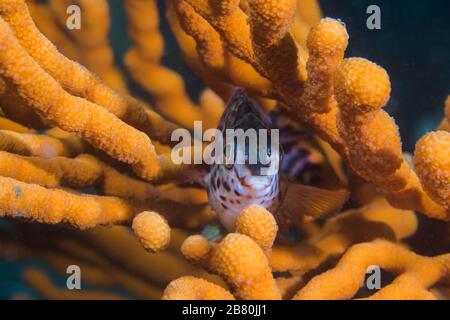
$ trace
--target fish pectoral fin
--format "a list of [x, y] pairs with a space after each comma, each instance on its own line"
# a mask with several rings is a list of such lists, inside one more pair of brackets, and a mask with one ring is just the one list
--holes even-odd
[[340, 211], [349, 198], [350, 193], [346, 189], [333, 190], [329, 190], [293, 183], [288, 183], [285, 192], [285, 194], [281, 208], [288, 211], [292, 217], [292, 215], [305, 215], [314, 218], [319, 218], [331, 215]]

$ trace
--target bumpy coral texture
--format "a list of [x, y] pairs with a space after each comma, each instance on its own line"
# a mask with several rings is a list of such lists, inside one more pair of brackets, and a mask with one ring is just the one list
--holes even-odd
[[436, 201], [448, 208], [450, 207], [450, 133], [442, 131], [436, 131], [428, 134], [421, 138], [417, 143], [414, 156], [414, 164], [420, 178], [425, 188]]
[[[328, 271], [314, 278], [294, 296], [294, 299], [345, 299], [355, 295], [364, 277], [369, 266], [375, 266], [400, 274], [391, 284], [386, 286], [370, 297], [372, 299], [435, 299], [434, 295], [426, 289], [436, 283], [442, 278], [448, 277], [447, 265], [450, 255], [444, 255], [432, 258], [419, 256], [410, 252], [406, 249], [388, 242], [379, 240], [370, 243], [358, 244], [349, 249], [334, 269]], [[330, 286], [330, 290], [324, 291], [321, 287], [330, 283], [339, 283], [340, 285]], [[351, 271], [352, 277], [348, 276]]]
[[[323, 19], [309, 32], [306, 44], [308, 53], [298, 44], [288, 30], [295, 17], [296, 1], [252, 1], [240, 7], [238, 2], [220, 1], [228, 10], [217, 10], [207, 1], [176, 1], [179, 5], [174, 9], [180, 12], [182, 3], [188, 3], [199, 16], [208, 21], [221, 37], [226, 48], [233, 54], [254, 67], [256, 71], [273, 83], [273, 89], [266, 97], [275, 98], [284, 103], [287, 111], [307, 126], [316, 134], [332, 145], [355, 172], [389, 194], [389, 199], [394, 206], [419, 210], [434, 218], [448, 219], [448, 209], [432, 200], [417, 181], [417, 176], [407, 163], [402, 160], [400, 146], [400, 138], [395, 123], [382, 109], [387, 103], [390, 93], [390, 81], [385, 70], [375, 64], [360, 58], [343, 59], [348, 40], [348, 36], [344, 26], [337, 21], [329, 18]], [[200, 18], [192, 13], [188, 15], [179, 14], [178, 18], [185, 32], [193, 37], [197, 44], [197, 49], [205, 46], [206, 39], [197, 39], [193, 33], [194, 27]], [[198, 50], [197, 54], [202, 57], [202, 50]], [[362, 162], [356, 161], [361, 156]]]
[[270, 249], [272, 246], [276, 236], [277, 230], [278, 229], [273, 216], [270, 212], [258, 206], [253, 205], [243, 210], [236, 221], [236, 232], [247, 235], [253, 239], [265, 250]]
[[[207, 240], [199, 236], [192, 236], [185, 241], [183, 251], [188, 253], [197, 252], [197, 259], [191, 261], [199, 263], [209, 271], [222, 275], [229, 285], [235, 297], [245, 299], [279, 299], [285, 295], [289, 287], [281, 284], [290, 283], [286, 279], [275, 282], [272, 273], [267, 271], [269, 263], [273, 270], [295, 272], [296, 276], [292, 277], [291, 282], [299, 284], [302, 275], [316, 267], [328, 257], [343, 253], [353, 241], [362, 243], [355, 244], [348, 249], [334, 268], [314, 277], [292, 295], [292, 299], [350, 299], [358, 292], [370, 266], [375, 266], [391, 272], [397, 276], [394, 281], [369, 297], [371, 299], [434, 299], [438, 298], [430, 289], [435, 285], [449, 280], [448, 266], [450, 259], [448, 254], [431, 258], [417, 255], [400, 245], [381, 238], [394, 240], [413, 234], [417, 226], [414, 215], [408, 212], [390, 211], [386, 202], [381, 202], [376, 206], [370, 206], [358, 212], [350, 212], [343, 216], [332, 220], [317, 237], [294, 248], [274, 248], [268, 251], [267, 257], [257, 246], [258, 233], [256, 239], [237, 233], [229, 234], [219, 242], [210, 244], [208, 250], [204, 250]], [[201, 293], [205, 290], [203, 285], [192, 283], [187, 287], [181, 287], [176, 296], [171, 292], [178, 287], [178, 282], [187, 283], [182, 278], [172, 282], [167, 289], [164, 298], [169, 299], [191, 299], [195, 288], [200, 287]], [[357, 227], [353, 224], [361, 225], [360, 239], [342, 240], [346, 228]], [[252, 215], [254, 219], [259, 216], [258, 210], [254, 209], [240, 214], [245, 216]], [[370, 229], [365, 230], [363, 227], [365, 222]], [[210, 283], [211, 290], [216, 288]]]
[[152, 252], [156, 252], [165, 249], [168, 245], [170, 241], [170, 228], [164, 218], [158, 214], [154, 212], [141, 212], [133, 219], [132, 228], [136, 235], [139, 237], [140, 241], [144, 248]]
[[163, 300], [234, 300], [234, 298], [228, 291], [221, 287], [214, 284], [208, 282], [204, 280], [193, 277], [183, 277], [171, 282], [169, 286], [165, 290], [163, 296]]

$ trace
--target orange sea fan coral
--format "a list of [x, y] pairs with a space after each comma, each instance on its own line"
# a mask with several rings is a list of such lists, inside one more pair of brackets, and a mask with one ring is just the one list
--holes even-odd
[[[348, 38], [345, 26], [333, 19], [323, 19], [309, 31], [307, 42], [308, 53], [304, 52], [289, 32], [296, 10], [296, 1], [250, 1], [247, 6], [241, 8], [238, 1], [219, 1], [216, 6], [204, 1], [184, 0], [194, 8], [198, 15], [205, 19], [220, 35], [225, 46], [231, 53], [250, 64], [262, 75], [272, 81], [275, 90], [272, 95], [285, 104], [288, 111], [304, 123], [316, 134], [331, 144], [347, 162], [352, 170], [382, 189], [389, 194], [388, 198], [393, 204], [402, 208], [419, 210], [432, 217], [442, 219], [448, 219], [448, 210], [433, 201], [422, 188], [415, 174], [402, 158], [400, 139], [395, 123], [385, 112], [380, 110], [387, 103], [390, 93], [390, 81], [384, 69], [364, 59], [355, 58], [343, 60]], [[199, 18], [192, 14], [181, 17], [184, 24], [194, 25]], [[206, 39], [193, 37], [199, 46], [205, 46]]]
[[24, 157], [5, 152], [0, 151], [0, 175], [4, 177], [10, 177], [25, 182], [38, 184], [47, 187], [56, 187], [62, 185], [78, 189], [89, 187], [96, 184], [101, 177], [102, 169], [94, 157], [88, 155], [80, 156], [75, 159], [71, 159], [62, 157], [53, 157], [49, 159], [45, 159], [37, 157]]
[[[336, 267], [314, 277], [305, 284], [301, 285], [301, 277], [293, 277], [293, 283], [283, 289], [283, 293], [288, 287], [296, 284], [302, 287], [292, 298], [297, 299], [345, 299], [352, 298], [359, 288], [369, 266], [374, 265], [399, 275], [395, 280], [370, 297], [374, 299], [409, 299], [438, 298], [427, 289], [440, 282], [448, 283], [449, 279], [448, 268], [449, 258], [448, 254], [432, 258], [416, 255], [401, 245], [385, 240], [376, 240], [352, 246], [342, 257]], [[265, 273], [258, 273], [264, 269], [266, 257], [256, 254], [257, 250], [249, 248], [256, 245], [252, 238], [237, 233], [229, 234], [218, 243], [210, 243], [201, 236], [187, 237], [181, 251], [193, 262], [198, 263], [207, 269], [223, 276], [232, 288], [236, 297], [245, 299], [272, 298], [280, 298], [278, 286], [272, 287], [272, 277]], [[368, 230], [360, 230], [365, 235], [361, 240], [365, 241], [379, 237], [389, 238], [389, 229], [382, 230], [382, 225], [392, 227], [394, 231], [393, 239], [413, 234], [416, 224], [415, 219], [407, 214], [401, 219], [401, 212], [390, 212], [388, 207], [379, 206], [368, 207], [364, 213], [365, 219], [373, 222], [372, 228], [378, 224], [379, 230], [372, 235], [366, 234]], [[348, 233], [345, 229], [346, 220], [356, 213], [338, 219], [342, 220], [341, 227], [336, 220], [324, 228], [324, 234], [318, 236], [317, 239], [325, 239], [334, 233], [334, 238], [322, 242], [337, 254], [343, 253], [347, 247], [339, 248], [339, 237]], [[199, 285], [193, 279], [185, 282], [182, 278], [174, 281], [166, 290], [165, 299], [186, 299]], [[247, 258], [239, 254], [243, 248], [248, 250], [246, 254], [256, 260], [254, 275], [248, 272]], [[260, 288], [260, 293], [256, 295], [253, 291], [247, 291], [249, 282], [253, 289]], [[299, 253], [299, 260], [307, 258], [308, 252]], [[243, 215], [258, 215], [256, 208]], [[212, 289], [223, 290], [202, 282], [201, 285]], [[176, 295], [172, 293], [175, 288], [180, 288], [180, 294]], [[271, 259], [278, 254], [275, 246]], [[177, 281], [185, 285], [181, 287], [177, 287]], [[310, 268], [315, 269], [317, 264]], [[304, 269], [302, 275], [308, 270]]]
[[228, 291], [221, 287], [199, 278], [191, 277], [183, 277], [177, 279], [170, 283], [168, 287], [165, 290], [162, 299], [165, 300], [234, 300], [234, 297]]
[[0, 130], [0, 150], [11, 152], [23, 155], [29, 155], [38, 156], [44, 158], [49, 158], [59, 156], [75, 156], [83, 152], [83, 146], [71, 143], [68, 141], [50, 136], [33, 133], [24, 133], [8, 130]]
[[[154, 148], [146, 135], [126, 125], [113, 115], [102, 108], [85, 100], [72, 96], [62, 89], [58, 83], [41, 69], [39, 65], [26, 52], [20, 45], [5, 22], [1, 21], [0, 25], [2, 37], [0, 40], [4, 48], [1, 55], [2, 75], [6, 81], [16, 88], [20, 94], [28, 100], [33, 108], [50, 119], [64, 129], [77, 133], [88, 141], [121, 160], [135, 165], [136, 170], [151, 179], [161, 168], [155, 154], [151, 152]], [[58, 97], [60, 107], [65, 108], [65, 112], [55, 111], [54, 98]], [[101, 134], [101, 132], [112, 131], [121, 132], [121, 135]], [[76, 117], [72, 117], [74, 110], [80, 110]], [[40, 91], [39, 87], [46, 88], [46, 92]], [[17, 69], [16, 65], [27, 66]], [[140, 156], [137, 148], [146, 148], [140, 150]]]
[[181, 251], [185, 258], [189, 261], [193, 263], [202, 265], [207, 267], [209, 257], [212, 247], [207, 239], [200, 235], [193, 235], [185, 239], [181, 247]]
[[187, 254], [190, 260], [199, 263], [207, 269], [222, 276], [232, 288], [236, 296], [243, 299], [280, 299], [280, 293], [276, 285], [273, 277], [266, 257], [261, 247], [249, 237], [238, 233], [230, 233], [219, 243], [214, 245], [209, 249], [203, 250], [205, 242], [201, 238], [187, 239], [188, 242], [183, 245], [183, 252]]
[[63, 29], [58, 24], [58, 20], [50, 9], [49, 5], [38, 0], [27, 0], [27, 5], [33, 20], [38, 28], [65, 56], [76, 61], [80, 60], [80, 53], [77, 49], [76, 45]]
[[53, 299], [56, 300], [60, 299], [69, 300], [119, 300], [126, 299], [125, 297], [117, 294], [98, 291], [97, 292], [89, 291], [84, 291], [76, 290], [74, 291], [58, 288], [54, 285], [52, 281], [46, 273], [37, 268], [29, 267], [31, 268], [26, 269], [23, 275], [24, 281], [28, 283], [33, 288], [49, 299]]
[[[344, 299], [352, 298], [359, 289], [370, 266], [377, 266], [399, 275], [392, 283], [387, 285], [376, 293], [369, 297], [369, 299], [435, 299], [440, 298], [429, 289], [440, 282], [448, 283], [449, 279], [448, 268], [450, 258], [448, 254], [431, 258], [417, 255], [408, 250], [402, 246], [383, 240], [376, 240], [370, 243], [364, 243], [353, 246], [348, 251], [341, 259], [336, 267], [313, 278], [293, 296], [293, 300]], [[175, 280], [167, 289], [166, 299], [186, 299], [197, 286], [193, 281], [186, 287], [182, 287], [179, 295], [169, 294], [179, 280]], [[215, 288], [211, 283], [207, 286]]]
[[322, 16], [321, 10], [319, 6], [318, 1], [314, 0], [297, 0], [297, 11], [296, 18], [293, 23], [291, 29], [292, 36], [295, 38], [296, 42], [302, 46], [306, 49], [306, 42], [308, 34], [311, 28], [317, 24], [320, 20]]
[[[68, 91], [74, 95], [81, 96], [96, 104], [105, 108], [126, 122], [130, 123], [146, 133], [151, 137], [164, 143], [170, 143], [170, 134], [176, 127], [151, 110], [147, 109], [143, 104], [126, 95], [121, 95], [108, 87], [93, 74], [78, 64], [68, 59], [58, 52], [54, 46], [43, 36], [35, 26], [29, 14], [29, 12], [23, 0], [10, 0], [0, 3], [0, 12], [3, 18], [9, 22], [11, 27], [14, 27], [14, 35], [26, 50], [40, 65], [44, 69]], [[35, 46], [36, 41], [40, 44]], [[157, 126], [158, 130], [154, 130]]]
[[186, 91], [183, 78], [176, 72], [161, 65], [161, 60], [164, 50], [164, 39], [158, 28], [159, 18], [156, 1], [138, 0], [129, 0], [124, 2], [124, 6], [129, 20], [129, 26], [128, 30], [134, 45], [127, 53], [125, 59], [125, 63], [133, 78], [146, 90], [152, 95], [161, 113], [176, 122], [187, 128], [193, 128], [194, 121], [203, 120], [205, 128], [215, 127], [218, 120], [217, 114], [211, 118], [209, 112], [202, 112], [202, 108], [218, 108], [220, 111], [224, 105], [218, 104], [213, 104], [211, 100], [204, 100], [202, 106], [196, 106], [190, 99]]
[[34, 133], [34, 130], [26, 127], [10, 119], [4, 117], [0, 117], [0, 130], [4, 130], [16, 132], [21, 133]]
[[[382, 240], [377, 240], [373, 242], [355, 245], [342, 257], [336, 267], [314, 278], [294, 296], [294, 299], [347, 299], [352, 297], [358, 290], [369, 266], [375, 265], [398, 274], [397, 278], [391, 283], [372, 295], [369, 299], [433, 299], [437, 298], [427, 290], [439, 281], [449, 281], [448, 265], [450, 260], [449, 254], [432, 258], [419, 256], [398, 245]], [[353, 276], [348, 276], [350, 271]]]
[[271, 247], [276, 235], [277, 227], [274, 217], [267, 211], [255, 205], [241, 212], [237, 220], [237, 233], [230, 233], [218, 243], [210, 243], [203, 236], [197, 235], [188, 237], [184, 242], [181, 248], [182, 253], [189, 261], [200, 265], [212, 272], [221, 275], [233, 289], [236, 296], [245, 299], [280, 299], [280, 293], [276, 286], [265, 254]]
[[[212, 88], [223, 95], [226, 90], [221, 89], [213, 79], [219, 77], [223, 82], [237, 85], [259, 93], [263, 95], [269, 95], [273, 90], [270, 82], [255, 71], [252, 66], [230, 53], [222, 43], [219, 35], [208, 23], [205, 19], [197, 15], [191, 5], [184, 1], [177, 1], [169, 2], [167, 9], [167, 14], [171, 23], [173, 32], [177, 35], [178, 40], [181, 44], [189, 42], [189, 40], [195, 41], [196, 50], [194, 54], [185, 49], [185, 55], [194, 56], [195, 63], [191, 62], [192, 68], [198, 72]], [[182, 30], [177, 26], [179, 25], [184, 29]], [[190, 45], [184, 44], [184, 48]]]
[[[28, 276], [28, 272], [29, 268], [25, 269], [22, 276], [25, 282], [43, 297], [49, 299], [60, 299], [64, 297], [72, 297], [80, 299], [88, 299], [96, 297], [95, 293], [100, 293], [118, 286], [122, 287], [124, 290], [135, 297], [146, 299], [159, 299], [162, 293], [162, 289], [147, 280], [138, 277], [134, 274], [129, 273], [106, 258], [104, 254], [92, 250], [92, 245], [88, 248], [80, 244], [79, 238], [75, 243], [77, 243], [77, 250], [73, 250], [73, 241], [69, 249], [67, 243], [67, 239], [52, 232], [53, 244], [57, 243], [60, 248], [56, 250], [50, 243], [45, 246], [36, 246], [36, 239], [28, 241], [23, 239], [20, 241], [12, 241], [2, 234], [2, 244], [0, 247], [0, 256], [6, 259], [23, 260], [37, 258], [47, 262], [51, 268], [59, 274], [65, 276], [69, 265], [78, 265], [82, 271], [82, 284], [84, 295], [71, 295], [72, 291], [53, 283], [54, 276], [50, 279], [47, 273], [48, 269], [32, 269], [40, 272]], [[27, 229], [28, 239], [35, 235], [32, 227]], [[97, 291], [87, 288], [86, 284], [97, 287]], [[38, 281], [44, 277], [48, 279], [46, 282]], [[49, 291], [49, 286], [55, 289]], [[98, 300], [102, 296], [97, 296]]]
[[0, 79], [0, 96], [2, 103], [1, 108], [4, 114], [12, 120], [13, 120], [34, 129], [45, 129], [48, 127], [48, 123], [44, 120], [38, 114], [34, 113], [32, 109], [28, 107], [21, 97], [17, 95], [9, 89], [7, 85], [3, 79]]
[[91, 248], [104, 253], [114, 261], [123, 261], [129, 270], [134, 270], [135, 274], [142, 275], [156, 284], [165, 286], [169, 282], [175, 278], [187, 275], [192, 275], [197, 277], [201, 277], [211, 282], [218, 284], [223, 285], [223, 281], [200, 270], [192, 266], [177, 253], [180, 243], [187, 237], [186, 233], [181, 230], [171, 230], [171, 243], [168, 249], [157, 254], [151, 254], [146, 252], [130, 231], [126, 228], [119, 226], [110, 228], [106, 227], [102, 228], [98, 228], [88, 231], [86, 235]]
[[273, 278], [271, 271], [264, 254], [260, 247], [250, 238], [244, 235], [234, 234], [228, 234], [217, 247], [211, 257], [211, 268], [215, 270], [227, 280], [234, 289], [238, 297], [245, 299], [278, 299], [280, 294]]
[[[132, 297], [143, 299], [159, 299], [165, 286], [172, 280], [185, 275], [190, 276], [201, 277], [212, 283], [225, 286], [221, 280], [189, 265], [180, 255], [177, 251], [188, 233], [179, 229], [171, 229], [171, 242], [164, 252], [153, 254], [147, 252], [129, 229], [122, 226], [97, 228], [90, 230], [79, 231], [59, 226], [47, 226], [40, 224], [18, 223], [14, 226], [25, 235], [19, 239], [11, 232], [0, 231], [0, 258], [10, 261], [37, 259], [48, 262], [49, 266], [63, 276], [67, 275], [66, 270], [69, 265], [79, 265], [82, 271], [82, 282], [83, 292], [92, 293], [110, 292], [114, 288], [123, 288], [122, 294], [126, 293], [128, 298]], [[44, 298], [55, 299], [57, 294], [48, 296], [47, 286], [39, 287], [39, 282], [34, 282], [26, 278], [26, 282]], [[57, 288], [62, 293], [67, 290], [65, 286], [61, 286], [60, 283], [51, 281], [52, 287]], [[48, 268], [39, 270], [48, 276]], [[93, 285], [97, 289], [90, 289]], [[78, 298], [84, 299], [83, 295]]]
[[242, 234], [249, 236], [265, 250], [269, 250], [272, 246], [275, 240], [278, 229], [275, 219], [270, 212], [258, 206], [254, 205], [243, 210], [239, 215], [236, 221], [236, 232]]
[[144, 248], [152, 252], [157, 252], [164, 249], [169, 245], [170, 237], [170, 228], [164, 218], [158, 214], [154, 212], [142, 212], [137, 215], [133, 220], [132, 227], [135, 233], [139, 237], [140, 241]]
[[332, 258], [343, 253], [348, 247], [356, 243], [372, 240], [378, 238], [383, 238], [397, 241], [410, 236], [417, 230], [417, 219], [413, 212], [396, 209], [389, 205], [386, 200], [382, 199], [361, 208], [344, 212], [339, 216], [329, 220], [323, 227], [318, 234], [296, 245], [275, 245], [273, 248], [269, 257], [271, 266], [273, 271], [283, 272], [288, 271], [298, 274], [303, 274], [318, 267], [319, 265]]
[[[153, 98], [157, 112], [148, 104], [129, 95], [107, 39], [109, 29], [108, 4], [106, 0], [47, 1], [0, 0], [0, 212], [10, 230], [0, 228], [0, 257], [16, 260], [40, 259], [64, 276], [66, 265], [75, 263], [83, 268], [83, 281], [97, 288], [84, 294], [74, 294], [54, 284], [46, 272], [33, 268], [24, 270], [24, 281], [46, 298], [124, 298], [106, 291], [118, 287], [133, 297], [149, 299], [249, 299], [343, 299], [356, 297], [368, 266], [374, 264], [396, 276], [395, 280], [368, 298], [391, 299], [443, 298], [450, 284], [448, 254], [427, 257], [416, 254], [427, 241], [420, 239], [429, 231], [417, 222], [442, 223], [422, 216], [418, 221], [414, 209], [434, 218], [449, 220], [449, 164], [450, 98], [446, 103], [446, 115], [438, 131], [427, 134], [417, 143], [413, 167], [402, 154], [400, 137], [395, 122], [383, 109], [389, 99], [391, 85], [388, 74], [383, 68], [363, 58], [343, 58], [349, 39], [345, 26], [338, 20], [320, 17], [320, 9], [316, 0], [217, 0], [170, 0], [165, 3], [167, 19], [187, 63], [207, 85], [195, 102], [189, 97], [182, 75], [161, 64], [165, 46], [157, 0], [127, 0], [123, 2], [132, 46], [124, 58], [129, 76]], [[237, 218], [235, 233], [221, 233], [215, 242], [196, 234], [216, 215], [208, 204], [207, 192], [197, 185], [187, 185], [204, 173], [171, 162], [171, 133], [180, 126], [192, 129], [194, 120], [203, 120], [203, 128], [215, 127], [234, 86], [243, 87], [267, 112], [275, 106], [320, 139], [325, 148], [334, 148], [346, 163], [350, 176], [373, 189], [366, 201], [349, 201], [344, 212], [325, 220], [305, 219], [295, 234], [277, 234], [278, 226], [271, 212], [258, 206], [247, 207]], [[86, 29], [64, 31], [68, 3], [81, 5]]]
[[[109, 44], [108, 37], [108, 33], [110, 26], [110, 15], [108, 2], [105, 0], [94, 1], [86, 0], [79, 0], [71, 1], [61, 0], [59, 1], [49, 1], [48, 9], [53, 13], [61, 28], [67, 32], [64, 33], [69, 34], [80, 55], [77, 60], [90, 70], [98, 75], [111, 87], [123, 92], [128, 91], [124, 77], [115, 64], [113, 51]], [[66, 30], [67, 18], [67, 8], [72, 5], [79, 6], [82, 13], [82, 28], [70, 30]]]
[[0, 190], [0, 199], [2, 199], [0, 206], [0, 214], [4, 216], [18, 218], [30, 219], [38, 222], [52, 224], [66, 222], [80, 228], [92, 227], [101, 224], [108, 224], [121, 223], [129, 220], [135, 213], [131, 205], [120, 199], [112, 197], [104, 197], [84, 195], [78, 195], [60, 190], [52, 190], [46, 189], [37, 185], [23, 183], [19, 181], [9, 178], [0, 177], [0, 181], [2, 186]]
[[[204, 204], [208, 201], [203, 190], [195, 188], [179, 188], [173, 184], [164, 184], [156, 186], [129, 176], [118, 171], [90, 154], [81, 154], [75, 158], [59, 157], [55, 155], [48, 157], [25, 157], [6, 152], [0, 151], [0, 175], [16, 179], [28, 183], [32, 183], [49, 188], [62, 187], [68, 187], [79, 189], [97, 187], [106, 195], [117, 196], [137, 202], [148, 203], [154, 200], [164, 200], [185, 204]], [[16, 154], [20, 152], [13, 150]]]
[[450, 133], [445, 131], [436, 131], [426, 135], [419, 140], [416, 145], [414, 157], [414, 166], [424, 187], [434, 200], [443, 205], [448, 211], [450, 208]]

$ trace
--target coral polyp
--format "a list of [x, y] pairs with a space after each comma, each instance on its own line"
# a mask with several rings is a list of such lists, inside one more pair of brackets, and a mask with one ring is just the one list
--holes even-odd
[[[447, 100], [441, 125], [418, 140], [412, 157], [404, 153], [399, 128], [387, 105], [396, 84], [382, 65], [361, 57], [347, 57], [347, 48], [352, 42], [345, 25], [338, 19], [324, 18], [316, 0], [164, 0], [125, 0], [121, 6], [127, 20], [129, 46], [122, 56], [112, 46], [112, 15], [118, 5], [106, 0], [0, 0], [0, 258], [12, 265], [24, 262], [21, 284], [34, 290], [27, 298], [70, 299], [118, 299], [131, 298], [177, 300], [332, 299], [450, 299], [450, 95]], [[236, 91], [248, 96], [279, 129], [288, 131], [289, 149], [284, 150], [288, 165], [283, 169], [309, 189], [283, 187], [273, 198], [288, 215], [271, 206], [253, 202], [234, 179], [221, 180], [216, 176], [233, 169], [215, 172], [205, 164], [178, 163], [171, 157], [177, 143], [172, 136], [176, 129], [196, 130], [195, 121], [201, 121], [203, 130], [220, 127], [222, 113], [229, 108]], [[53, 282], [54, 271], [64, 277], [69, 266], [78, 265], [90, 290], [72, 291]], [[210, 203], [212, 191], [217, 192], [217, 206], [239, 207], [244, 196], [251, 205], [238, 210], [232, 226], [220, 226], [220, 212]], [[361, 288], [369, 269], [375, 266], [394, 279], [374, 291]], [[184, 58], [182, 72], [167, 67], [165, 54], [174, 50]], [[427, 232], [433, 233], [433, 250], [426, 250]], [[68, 27], [68, 18], [81, 20], [81, 28]], [[195, 140], [185, 147], [194, 152], [203, 145]], [[236, 179], [246, 188], [250, 183], [237, 171]], [[339, 205], [332, 205], [333, 192], [340, 192]], [[19, 292], [9, 292], [8, 298], [21, 297]], [[26, 264], [38, 259], [44, 267]], [[216, 190], [226, 190], [227, 199]], [[69, 5], [81, 10], [71, 13]], [[193, 91], [191, 82], [201, 89]]]

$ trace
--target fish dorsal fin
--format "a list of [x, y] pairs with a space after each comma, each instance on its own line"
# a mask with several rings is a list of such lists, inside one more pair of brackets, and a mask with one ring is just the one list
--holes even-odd
[[339, 212], [347, 201], [350, 193], [346, 189], [332, 190], [328, 190], [284, 181], [285, 186], [283, 192], [282, 202], [280, 208], [283, 214], [288, 214], [293, 221], [297, 221], [296, 216], [302, 215], [314, 218], [321, 218]]

